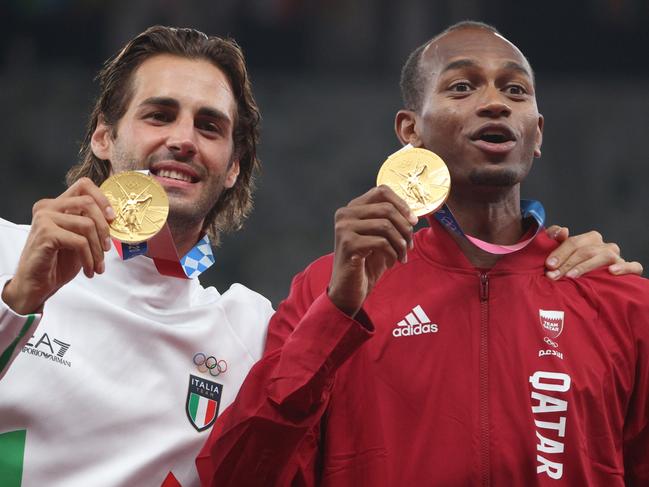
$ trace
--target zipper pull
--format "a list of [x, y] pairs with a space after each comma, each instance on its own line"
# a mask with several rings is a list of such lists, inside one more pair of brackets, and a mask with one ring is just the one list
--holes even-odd
[[488, 275], [485, 273], [481, 273], [480, 276], [480, 300], [483, 301], [487, 301], [489, 296], [489, 288]]

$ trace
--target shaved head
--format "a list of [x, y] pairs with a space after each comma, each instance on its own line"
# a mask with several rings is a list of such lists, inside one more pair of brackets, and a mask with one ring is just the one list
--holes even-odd
[[[404, 108], [417, 112], [420, 111], [423, 103], [426, 85], [429, 79], [429, 73], [421, 69], [421, 63], [423, 55], [427, 50], [431, 46], [440, 38], [451, 32], [462, 29], [482, 29], [494, 33], [511, 44], [511, 42], [504, 38], [496, 28], [488, 24], [475, 21], [462, 21], [450, 26], [412, 51], [402, 69], [400, 84], [402, 97]], [[529, 71], [529, 75], [533, 80], [534, 76], [529, 62], [525, 59], [527, 66], [522, 67]]]

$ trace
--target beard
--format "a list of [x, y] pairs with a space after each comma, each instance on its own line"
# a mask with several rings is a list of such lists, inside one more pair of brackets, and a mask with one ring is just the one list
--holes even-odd
[[214, 181], [210, 188], [209, 193], [204, 193], [197, 199], [190, 201], [185, 200], [179, 195], [174, 194], [173, 188], [167, 188], [167, 195], [169, 199], [169, 209], [168, 222], [170, 227], [174, 233], [182, 234], [190, 231], [198, 226], [203, 226], [205, 218], [215, 205], [219, 199], [223, 191], [223, 178], [219, 178], [218, 181]]
[[508, 170], [503, 171], [494, 172], [478, 171], [473, 171], [469, 176], [471, 183], [475, 185], [487, 186], [504, 187], [513, 186], [517, 181], [517, 175], [514, 171]]
[[122, 147], [118, 144], [115, 149], [114, 161], [111, 160], [112, 172], [149, 169], [153, 164], [161, 160], [174, 160], [178, 162], [191, 165], [195, 171], [205, 178], [201, 183], [205, 186], [202, 193], [192, 200], [185, 198], [182, 192], [172, 187], [164, 188], [169, 200], [169, 213], [167, 219], [168, 225], [174, 236], [193, 233], [197, 228], [204, 226], [205, 218], [219, 200], [224, 190], [225, 174], [213, 175], [208, 181], [204, 169], [194, 164], [191, 158], [182, 158], [170, 151], [151, 155], [145, 160], [138, 160], [128, 148]]
[[510, 187], [521, 182], [522, 178], [519, 170], [511, 168], [505, 168], [493, 167], [491, 168], [478, 168], [473, 170], [469, 175], [469, 179], [472, 185], [498, 187]]

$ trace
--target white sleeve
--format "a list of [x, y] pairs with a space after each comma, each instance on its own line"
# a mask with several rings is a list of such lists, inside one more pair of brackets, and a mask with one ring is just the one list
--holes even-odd
[[223, 296], [222, 304], [228, 316], [234, 332], [255, 362], [261, 359], [265, 345], [267, 330], [269, 321], [274, 312], [271, 303], [268, 299], [240, 284], [235, 282]]
[[[33, 334], [43, 315], [39, 314], [20, 315], [13, 311], [0, 297], [0, 380], [4, 376], [14, 359]], [[6, 283], [13, 276], [0, 276], [0, 290], [3, 289]]]

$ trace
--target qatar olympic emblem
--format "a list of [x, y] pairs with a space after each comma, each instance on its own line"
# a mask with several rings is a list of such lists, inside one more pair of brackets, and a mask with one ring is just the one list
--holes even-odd
[[193, 358], [193, 362], [196, 366], [199, 371], [204, 373], [207, 372], [214, 377], [216, 377], [227, 371], [228, 366], [226, 361], [222, 359], [218, 359], [213, 356], [208, 356], [204, 353], [200, 352], [195, 354]]
[[539, 309], [539, 315], [540, 323], [544, 331], [544, 333], [552, 339], [557, 339], [563, 330], [564, 324], [564, 311], [554, 310], [547, 310]]

